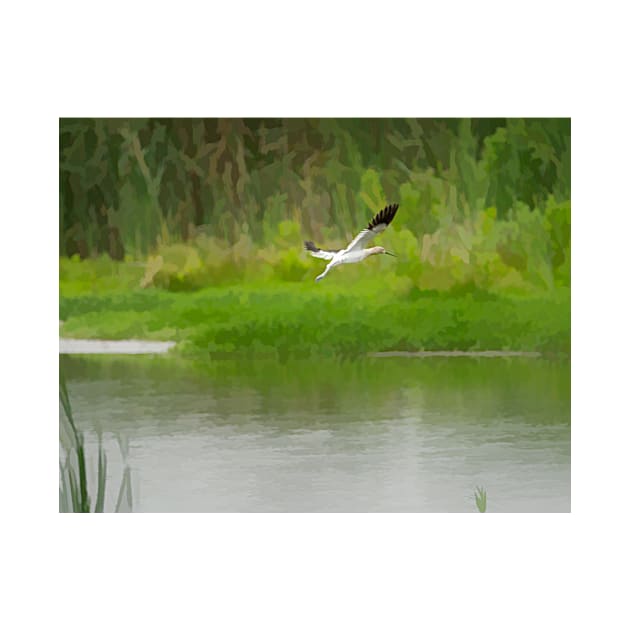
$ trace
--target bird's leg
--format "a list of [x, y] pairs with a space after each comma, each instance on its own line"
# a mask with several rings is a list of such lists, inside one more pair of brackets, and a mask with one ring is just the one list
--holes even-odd
[[314, 281], [318, 282], [324, 278], [335, 265], [332, 260], [326, 267], [324, 271], [314, 279], [316, 280]]

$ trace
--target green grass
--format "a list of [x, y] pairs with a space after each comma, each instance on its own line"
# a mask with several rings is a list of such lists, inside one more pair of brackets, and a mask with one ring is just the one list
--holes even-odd
[[156, 288], [110, 290], [106, 287], [83, 295], [72, 294], [61, 281], [60, 319], [64, 320], [63, 336], [85, 338], [172, 340], [178, 342], [176, 351], [184, 355], [243, 356], [276, 358], [321, 356], [332, 357], [353, 357], [376, 351], [405, 350], [522, 350], [565, 355], [570, 353], [570, 291], [564, 290], [529, 297], [498, 295], [478, 290], [441, 292], [421, 291], [394, 276], [382, 275], [351, 282], [342, 272], [326, 283], [302, 282], [273, 282], [212, 287], [194, 292], [178, 293]]
[[107, 292], [112, 292], [130, 290], [138, 287], [145, 271], [144, 263], [134, 262], [119, 263], [104, 255], [97, 258], [91, 259], [87, 263], [79, 261], [78, 255], [71, 258], [59, 258], [59, 269], [60, 285], [63, 289], [64, 296], [76, 296]]

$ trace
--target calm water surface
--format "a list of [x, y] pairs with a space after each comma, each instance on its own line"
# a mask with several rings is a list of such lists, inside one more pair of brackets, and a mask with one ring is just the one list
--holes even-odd
[[285, 363], [225, 361], [192, 366], [170, 357], [96, 357], [64, 356], [60, 358], [78, 425], [85, 432], [88, 448], [95, 447], [97, 430], [102, 430], [109, 460], [109, 505], [114, 504], [122, 463], [117, 438], [127, 439], [132, 473], [134, 511], [208, 512], [475, 512], [474, 490], [479, 484], [488, 490], [488, 511], [570, 511], [570, 363], [536, 359], [384, 358], [342, 363]]

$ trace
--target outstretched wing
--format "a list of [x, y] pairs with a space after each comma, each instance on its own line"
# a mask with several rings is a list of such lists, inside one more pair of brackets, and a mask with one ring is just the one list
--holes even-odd
[[367, 244], [377, 235], [383, 232], [391, 222], [395, 216], [399, 206], [398, 204], [393, 204], [386, 207], [375, 215], [369, 223], [367, 228], [361, 231], [347, 247], [345, 250], [347, 252], [364, 249]]
[[339, 250], [330, 251], [326, 251], [319, 248], [311, 241], [305, 241], [305, 250], [309, 252], [312, 256], [326, 260], [331, 260], [334, 256]]

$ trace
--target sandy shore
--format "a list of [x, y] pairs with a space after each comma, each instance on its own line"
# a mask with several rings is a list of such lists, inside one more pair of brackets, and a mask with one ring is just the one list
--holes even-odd
[[174, 341], [165, 341], [121, 340], [114, 341], [110, 340], [91, 340], [60, 338], [59, 343], [59, 354], [149, 354], [164, 353], [176, 345]]

